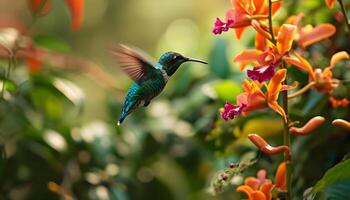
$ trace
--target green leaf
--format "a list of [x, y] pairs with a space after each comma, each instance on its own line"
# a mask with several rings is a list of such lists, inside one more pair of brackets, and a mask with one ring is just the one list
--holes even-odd
[[350, 159], [347, 160], [340, 163], [339, 163], [327, 171], [320, 181], [318, 181], [314, 187], [311, 193], [314, 194], [324, 191], [327, 187], [338, 182], [346, 180], [350, 180]]
[[213, 88], [216, 93], [218, 98], [223, 101], [227, 101], [234, 102], [236, 101], [236, 96], [240, 94], [242, 91], [240, 85], [235, 82], [231, 80], [225, 80], [213, 84]]
[[66, 53], [71, 51], [71, 47], [63, 40], [57, 37], [49, 35], [39, 35], [34, 38], [34, 41], [37, 46], [55, 51], [61, 52], [65, 52]]
[[349, 200], [349, 196], [350, 180], [345, 180], [347, 181], [342, 181], [332, 185], [327, 188], [325, 192], [325, 199], [328, 200]]

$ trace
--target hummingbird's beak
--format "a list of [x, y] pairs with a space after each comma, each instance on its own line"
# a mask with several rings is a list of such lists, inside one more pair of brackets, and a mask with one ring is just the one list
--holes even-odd
[[187, 58], [186, 61], [195, 62], [201, 63], [204, 64], [209, 64], [207, 62], [197, 59], [191, 58]]

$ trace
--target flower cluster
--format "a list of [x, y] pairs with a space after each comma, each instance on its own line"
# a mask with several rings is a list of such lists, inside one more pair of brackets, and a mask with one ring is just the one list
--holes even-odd
[[[315, 43], [328, 38], [334, 34], [336, 29], [332, 24], [321, 24], [314, 27], [311, 25], [302, 26], [301, 21], [304, 15], [301, 14], [289, 17], [284, 24], [279, 27], [273, 27], [269, 28], [267, 23], [268, 15], [268, 0], [262, 0], [248, 1], [242, 0], [231, 0], [232, 8], [226, 14], [226, 23], [217, 18], [213, 33], [218, 34], [233, 28], [238, 38], [242, 36], [243, 31], [251, 25], [256, 31], [255, 42], [255, 49], [244, 50], [234, 57], [234, 62], [240, 63], [240, 70], [244, 71], [248, 64], [252, 64], [253, 68], [247, 70], [247, 77], [251, 80], [244, 80], [243, 87], [245, 92], [237, 97], [236, 105], [227, 102], [221, 112], [223, 119], [227, 120], [232, 119], [242, 113], [245, 114], [252, 111], [270, 107], [287, 120], [286, 114], [277, 101], [280, 92], [296, 88], [284, 84], [287, 71], [286, 66], [293, 66], [300, 70], [308, 73], [310, 82], [313, 88], [320, 92], [332, 93], [333, 89], [339, 86], [339, 80], [333, 79], [332, 70], [339, 61], [344, 59], [348, 59], [349, 55], [345, 52], [338, 52], [332, 57], [330, 66], [322, 70], [319, 68], [313, 68], [309, 63], [302, 55], [305, 48]], [[272, 14], [275, 14], [281, 6], [281, 1], [276, 1], [272, 3]], [[339, 102], [331, 101], [333, 106], [347, 106], [346, 99]], [[263, 92], [262, 87], [266, 87], [266, 93]], [[293, 46], [293, 43], [298, 44]]]
[[249, 177], [245, 179], [244, 184], [244, 185], [239, 186], [236, 190], [237, 192], [241, 192], [245, 193], [248, 197], [249, 200], [271, 200], [273, 196], [273, 190], [277, 192], [282, 192], [286, 190], [286, 165], [283, 161], [279, 166], [276, 172], [274, 185], [271, 180], [266, 178], [266, 171], [262, 169], [257, 172], [257, 176], [255, 177]]
[[[338, 99], [333, 96], [334, 90], [341, 86], [342, 81], [333, 77], [333, 70], [340, 61], [349, 59], [348, 53], [344, 51], [335, 53], [330, 59], [330, 63], [327, 67], [319, 66], [313, 67], [305, 56], [307, 48], [314, 44], [327, 39], [335, 34], [336, 28], [331, 24], [324, 23], [314, 26], [310, 24], [303, 25], [302, 20], [304, 16], [302, 13], [288, 17], [281, 26], [273, 26], [272, 18], [282, 6], [282, 0], [231, 0], [232, 8], [226, 12], [226, 20], [217, 18], [212, 32], [216, 35], [226, 32], [231, 29], [235, 32], [237, 39], [241, 38], [246, 28], [251, 27], [256, 31], [254, 44], [255, 48], [244, 50], [234, 57], [233, 61], [239, 64], [239, 69], [246, 72], [246, 78], [242, 85], [244, 92], [237, 96], [235, 104], [228, 101], [220, 111], [223, 120], [230, 120], [240, 115], [246, 115], [250, 112], [270, 108], [276, 112], [283, 118], [285, 126], [284, 145], [273, 147], [261, 137], [255, 134], [249, 134], [248, 137], [255, 146], [264, 153], [269, 155], [283, 153], [285, 162], [280, 165], [276, 177], [280, 177], [282, 172], [284, 182], [287, 164], [287, 179], [289, 187], [291, 175], [290, 170], [291, 157], [289, 133], [298, 136], [304, 136], [312, 133], [325, 122], [325, 118], [318, 116], [312, 118], [301, 127], [294, 127], [297, 123], [290, 120], [288, 116], [288, 99], [294, 98], [311, 89], [321, 93], [328, 93], [330, 102], [333, 107], [343, 106], [347, 107], [349, 102], [346, 98]], [[238, 187], [236, 191], [245, 193], [249, 200], [272, 200], [272, 191], [275, 187], [281, 191], [286, 191], [290, 199], [291, 189], [286, 187], [286, 183], [282, 184], [278, 181], [274, 184], [269, 180], [265, 178], [266, 172], [262, 170], [258, 172], [257, 178], [250, 177], [245, 180], [245, 185]], [[287, 84], [288, 70], [292, 67], [308, 75], [308, 83], [292, 94], [288, 95], [288, 91], [298, 89], [300, 84], [296, 82], [292, 85]], [[347, 128], [349, 123], [338, 120], [334, 124]], [[335, 1], [326, 1], [328, 6], [332, 7]], [[279, 102], [279, 96], [283, 96], [283, 106]]]

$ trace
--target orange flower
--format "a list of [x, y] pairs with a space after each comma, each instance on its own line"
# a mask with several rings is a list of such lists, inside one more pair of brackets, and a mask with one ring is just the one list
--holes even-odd
[[70, 11], [71, 17], [72, 18], [71, 27], [74, 30], [78, 30], [81, 26], [84, 16], [84, 0], [67, 0], [65, 1]]
[[245, 105], [245, 108], [243, 109], [243, 113], [247, 113], [254, 110], [257, 110], [269, 107], [273, 109], [283, 117], [286, 122], [287, 118], [282, 106], [281, 108], [277, 102], [280, 91], [284, 90], [282, 83], [285, 79], [287, 73], [286, 69], [281, 69], [277, 71], [268, 84], [264, 84], [267, 90], [265, 94], [261, 91], [262, 84], [254, 81], [252, 82], [245, 80], [243, 84], [244, 89], [245, 93], [240, 94], [237, 98], [237, 104], [241, 106], [241, 105]]
[[[81, 26], [84, 16], [84, 0], [65, 0], [65, 2], [70, 12], [72, 20], [71, 25], [72, 30], [78, 30]], [[42, 14], [47, 14], [51, 8], [51, 0], [29, 0], [29, 5], [33, 13], [34, 12], [38, 12]]]
[[[281, 59], [286, 53], [290, 51], [291, 47], [292, 47], [293, 39], [295, 35], [296, 26], [288, 24], [283, 24], [277, 33], [277, 45], [275, 45], [270, 42], [267, 43], [269, 48], [265, 51], [257, 50], [245, 50], [240, 53], [234, 58], [234, 62], [240, 63], [240, 70], [244, 70], [245, 66], [250, 63], [257, 65], [264, 66], [270, 63], [277, 65], [280, 63]], [[262, 41], [262, 38], [258, 39]]]
[[301, 48], [304, 48], [310, 45], [325, 39], [331, 36], [336, 32], [336, 28], [333, 25], [329, 24], [321, 24], [314, 27], [312, 25], [308, 25], [301, 28], [299, 33], [299, 37], [298, 44]]
[[249, 177], [245, 179], [244, 183], [245, 184], [240, 186], [235, 190], [238, 192], [242, 192], [246, 194], [248, 198], [248, 200], [271, 200], [272, 198], [272, 191], [274, 188], [278, 191], [285, 191], [286, 181], [286, 170], [285, 163], [281, 163], [279, 166], [275, 176], [275, 184], [272, 184], [271, 180], [267, 179], [266, 178], [266, 171], [262, 169], [258, 171], [257, 176], [258, 177]]
[[334, 97], [330, 97], [329, 100], [333, 108], [342, 107], [347, 107], [349, 104], [349, 100], [347, 98], [339, 99], [335, 99]]
[[334, 88], [335, 88], [339, 86], [339, 80], [335, 79], [333, 79], [333, 74], [331, 70], [335, 67], [338, 62], [345, 59], [349, 59], [349, 56], [347, 52], [343, 51], [337, 53], [332, 56], [331, 60], [330, 65], [323, 70], [319, 69], [320, 68], [313, 69], [309, 62], [296, 52], [294, 52], [295, 57], [286, 57], [285, 60], [288, 63], [297, 67], [298, 69], [303, 70], [309, 73], [309, 75], [310, 81], [314, 81], [314, 83], [315, 83], [313, 87], [320, 92], [330, 93]]
[[[247, 27], [251, 25], [254, 20], [258, 21], [261, 20], [266, 20], [268, 16], [268, 0], [231, 0], [232, 8], [226, 14], [226, 19], [227, 23], [223, 23], [223, 25], [229, 24], [229, 28], [234, 28], [237, 37], [239, 40], [243, 32]], [[274, 14], [279, 10], [281, 6], [281, 2], [274, 2], [272, 6], [272, 14]], [[224, 31], [227, 31], [225, 27]], [[219, 30], [217, 33], [221, 33]]]
[[291, 24], [297, 26], [298, 29], [296, 37], [296, 42], [297, 40], [299, 48], [304, 48], [315, 43], [325, 39], [331, 36], [336, 32], [336, 28], [331, 24], [320, 24], [315, 27], [311, 26], [313, 25], [308, 25], [301, 27], [301, 21], [305, 14], [301, 13], [300, 14], [289, 17], [286, 21], [287, 24]]
[[330, 8], [333, 8], [334, 4], [335, 4], [336, 0], [325, 0], [326, 5]]

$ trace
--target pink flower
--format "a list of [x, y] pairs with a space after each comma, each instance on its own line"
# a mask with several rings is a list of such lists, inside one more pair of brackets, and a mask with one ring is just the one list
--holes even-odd
[[234, 23], [234, 21], [230, 19], [229, 20], [228, 19], [226, 23], [222, 21], [218, 18], [217, 18], [214, 24], [215, 25], [212, 31], [215, 35], [220, 34], [223, 32], [227, 32], [232, 24]]
[[270, 80], [274, 75], [275, 73], [275, 67], [273, 63], [268, 64], [270, 65], [264, 66], [254, 67], [253, 70], [247, 70], [247, 74], [250, 79], [259, 81], [260, 83], [266, 81]]
[[221, 113], [222, 118], [225, 120], [233, 119], [234, 117], [239, 115], [241, 114], [243, 110], [246, 106], [245, 104], [242, 104], [238, 106], [236, 106], [228, 102], [227, 101], [224, 107], [222, 112]]

